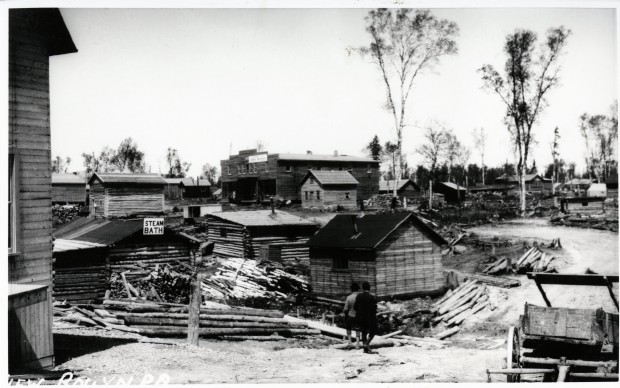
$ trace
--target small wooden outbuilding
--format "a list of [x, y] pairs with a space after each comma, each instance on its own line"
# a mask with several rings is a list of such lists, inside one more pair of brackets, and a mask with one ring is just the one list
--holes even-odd
[[167, 183], [159, 174], [111, 173], [94, 173], [88, 181], [90, 188], [90, 215], [96, 217], [126, 217], [138, 215], [155, 215], [164, 213], [164, 189]]
[[434, 191], [437, 193], [443, 194], [446, 202], [450, 203], [461, 202], [465, 200], [467, 192], [466, 188], [451, 182], [441, 182], [435, 186]]
[[52, 173], [52, 204], [85, 204], [87, 195], [86, 186], [86, 179], [80, 176], [73, 174], [68, 174]]
[[393, 194], [394, 188], [397, 184], [397, 196], [400, 198], [406, 198], [409, 203], [421, 199], [421, 191], [418, 185], [412, 180], [407, 178], [408, 179], [401, 179], [397, 181], [393, 180], [381, 180], [379, 183], [379, 194]]
[[366, 215], [337, 215], [310, 239], [307, 244], [310, 249], [311, 282], [313, 291], [318, 294], [335, 298], [342, 298], [347, 295], [352, 281], [360, 282], [367, 281], [371, 284], [371, 292], [379, 298], [387, 298], [439, 293], [444, 286], [443, 270], [441, 260], [441, 246], [447, 244], [443, 238], [412, 213], [407, 212]]
[[195, 180], [191, 179], [183, 179], [179, 184], [180, 189], [182, 193], [182, 198], [211, 198], [211, 183], [206, 179], [199, 179]]
[[561, 211], [567, 213], [587, 213], [604, 212], [604, 205], [605, 197], [573, 197], [571, 198], [563, 198], [561, 201]]
[[[289, 213], [277, 210], [258, 210], [254, 211], [237, 211], [205, 214], [208, 232], [208, 239], [215, 243], [214, 255], [221, 257], [233, 257], [254, 258], [259, 256], [261, 248], [265, 249], [274, 244], [288, 244], [297, 242], [304, 243], [315, 233], [318, 227], [312, 222]], [[308, 254], [306, 248], [305, 252], [299, 252], [300, 260], [304, 258], [307, 260]]]
[[318, 207], [335, 205], [352, 208], [357, 207], [357, 189], [358, 181], [347, 171], [320, 171], [310, 170], [300, 183], [301, 189], [301, 203], [303, 208]]
[[182, 190], [180, 186], [180, 183], [187, 180], [191, 182], [191, 178], [164, 178], [166, 184], [164, 192], [165, 197], [171, 199], [182, 198]]

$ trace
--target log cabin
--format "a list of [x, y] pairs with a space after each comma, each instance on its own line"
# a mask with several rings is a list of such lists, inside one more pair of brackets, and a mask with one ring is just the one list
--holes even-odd
[[357, 204], [357, 187], [359, 183], [348, 171], [322, 171], [310, 170], [301, 181], [301, 202], [302, 208], [320, 207], [327, 206], [341, 206], [345, 208], [356, 208]]
[[147, 265], [181, 262], [193, 265], [191, 251], [198, 249], [198, 242], [165, 226], [162, 235], [149, 235], [144, 233], [144, 219], [116, 219], [110, 220], [89, 217], [79, 218], [61, 226], [54, 231], [54, 271], [54, 295], [56, 299], [69, 300], [75, 303], [89, 303], [103, 297], [112, 272], [122, 272], [137, 265], [149, 264]]
[[164, 213], [164, 189], [166, 185], [165, 180], [157, 174], [123, 173], [103, 173], [95, 172], [88, 181], [90, 189], [90, 198], [89, 205], [90, 215], [95, 217], [112, 218], [125, 217], [141, 215], [156, 215]]
[[408, 179], [400, 179], [396, 184], [395, 180], [381, 180], [379, 183], [379, 194], [393, 194], [394, 187], [397, 183], [397, 196], [402, 199], [402, 198], [406, 198], [408, 203], [412, 203], [416, 201], [420, 201], [422, 196], [421, 190], [419, 186], [411, 179], [407, 178]]
[[[309, 237], [315, 233], [318, 227], [315, 223], [283, 211], [275, 210], [258, 210], [254, 211], [240, 211], [206, 214], [205, 218], [207, 226], [208, 239], [215, 243], [214, 255], [220, 257], [254, 258], [260, 255], [261, 247], [264, 249], [270, 245], [277, 244], [305, 243]], [[308, 252], [303, 246], [299, 256], [300, 260], [307, 260]]]
[[187, 180], [192, 181], [188, 178], [164, 178], [166, 184], [164, 192], [165, 198], [170, 199], [175, 199], [182, 198], [182, 190], [180, 186], [180, 183]]
[[87, 198], [86, 183], [86, 179], [80, 176], [73, 174], [52, 173], [52, 204], [85, 204]]
[[436, 184], [434, 188], [434, 192], [441, 194], [443, 194], [446, 202], [451, 203], [461, 202], [465, 200], [467, 193], [467, 189], [454, 183], [450, 182], [441, 182]]
[[[550, 193], [552, 189], [552, 183], [551, 179], [545, 178], [538, 174], [534, 173], [532, 174], [527, 174], [524, 176], [526, 188], [526, 191], [533, 193], [538, 193], [542, 194], [547, 192]], [[495, 184], [515, 185], [519, 188], [519, 183], [518, 176], [513, 175], [509, 176], [505, 174], [495, 179]]]
[[184, 179], [179, 183], [179, 187], [182, 193], [182, 198], [211, 198], [211, 183], [206, 179], [201, 179], [193, 180], [193, 178], [188, 179]]
[[306, 154], [279, 153], [273, 154], [253, 149], [239, 151], [238, 155], [233, 155], [221, 162], [222, 196], [220, 201], [242, 203], [247, 202], [268, 201], [271, 196], [295, 203], [301, 203], [301, 181], [306, 175], [309, 170], [324, 171], [348, 171], [358, 182], [356, 197], [360, 200], [366, 200], [379, 191], [379, 162], [370, 158], [344, 155], [339, 155], [337, 151], [332, 155], [324, 155], [314, 154], [308, 150]]
[[10, 374], [28, 370], [52, 368], [54, 364], [54, 351], [52, 331], [52, 202], [49, 81], [50, 57], [78, 52], [59, 9], [12, 9], [8, 11], [9, 96], [8, 183], [8, 322], [8, 365]]
[[349, 292], [351, 281], [361, 282], [368, 281], [371, 286], [371, 292], [381, 299], [438, 294], [445, 287], [441, 259], [441, 246], [448, 244], [443, 238], [412, 213], [408, 212], [393, 213], [361, 215], [337, 215], [312, 237], [307, 244], [310, 250], [310, 268], [312, 289], [317, 294], [334, 298], [344, 298]]

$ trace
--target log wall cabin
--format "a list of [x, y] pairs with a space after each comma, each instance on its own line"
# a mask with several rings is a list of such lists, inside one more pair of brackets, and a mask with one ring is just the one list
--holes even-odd
[[125, 217], [140, 215], [155, 215], [164, 213], [164, 189], [167, 183], [160, 175], [156, 174], [112, 173], [94, 173], [89, 180], [90, 192], [89, 208], [91, 216], [108, 218]]
[[86, 179], [77, 175], [71, 174], [66, 174], [52, 173], [52, 204], [84, 204], [87, 198], [86, 183]]
[[182, 180], [179, 184], [180, 189], [182, 192], [182, 198], [211, 198], [211, 183], [206, 179], [200, 179], [194, 180], [190, 178]]
[[[233, 257], [252, 258], [259, 257], [261, 250], [273, 244], [303, 243], [317, 231], [317, 225], [309, 221], [285, 212], [277, 210], [258, 210], [254, 211], [244, 211], [226, 212], [207, 214], [206, 218], [208, 239], [215, 243], [213, 255], [220, 257]], [[300, 260], [307, 260], [307, 250], [302, 250], [298, 252]]]
[[286, 153], [270, 154], [265, 151], [259, 152], [254, 149], [240, 151], [238, 155], [232, 155], [226, 160], [221, 160], [222, 182], [222, 202], [254, 202], [268, 200], [270, 196], [276, 196], [297, 203], [301, 203], [301, 196], [300, 183], [309, 170], [326, 171], [348, 171], [358, 182], [356, 197], [364, 201], [378, 192], [379, 184], [379, 162], [369, 158], [344, 155], [340, 155], [336, 152], [332, 155], [322, 155], [309, 153], [303, 154], [292, 154]]
[[381, 299], [397, 297], [427, 295], [441, 292], [444, 287], [443, 269], [441, 262], [441, 246], [447, 244], [443, 238], [410, 212], [358, 216], [354, 215], [337, 215], [310, 239], [307, 244], [310, 249], [310, 264], [312, 289], [317, 294], [335, 298], [343, 298], [348, 294], [351, 281], [359, 282], [368, 281], [371, 286], [371, 292]]
[[317, 207], [339, 205], [346, 208], [356, 208], [357, 202], [357, 191], [358, 181], [347, 171], [320, 171], [310, 170], [301, 181], [301, 203], [303, 208]]
[[9, 372], [53, 367], [54, 361], [53, 354], [51, 298], [52, 270], [52, 199], [50, 133], [49, 68], [51, 56], [78, 52], [58, 9], [10, 9], [8, 13], [9, 92], [8, 199], [8, 245], [9, 315], [8, 324]]
[[409, 204], [415, 201], [420, 201], [422, 198], [422, 193], [419, 187], [415, 182], [410, 179], [402, 179], [397, 182], [394, 180], [381, 180], [379, 183], [379, 194], [393, 194], [395, 184], [398, 185], [397, 190], [397, 196], [402, 199], [402, 198], [406, 198]]

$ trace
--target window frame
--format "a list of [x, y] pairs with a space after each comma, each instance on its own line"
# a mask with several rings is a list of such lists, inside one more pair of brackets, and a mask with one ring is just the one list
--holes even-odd
[[350, 192], [345, 192], [345, 199], [351, 199], [350, 196]]
[[316, 193], [316, 198], [319, 202], [321, 199], [321, 190], [317, 190]]
[[332, 270], [337, 271], [349, 271], [350, 269], [349, 262], [349, 258], [347, 257], [332, 257]]
[[285, 172], [291, 172], [292, 170], [292, 168], [291, 164], [286, 164], [285, 167]]
[[228, 229], [225, 227], [220, 227], [220, 230], [219, 237], [226, 238], [228, 237], [228, 233], [227, 235]]

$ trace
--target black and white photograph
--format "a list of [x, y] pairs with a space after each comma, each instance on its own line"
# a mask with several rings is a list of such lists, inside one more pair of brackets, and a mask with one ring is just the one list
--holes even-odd
[[509, 1], [325, 0], [137, 1], [8, 0], [0, 4], [2, 61], [2, 123], [8, 127], [4, 227], [8, 250], [3, 301], [8, 303], [2, 325], [7, 340], [2, 363], [10, 385], [95, 385], [539, 383], [555, 382], [618, 384], [619, 291], [618, 142], [619, 1]]

